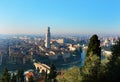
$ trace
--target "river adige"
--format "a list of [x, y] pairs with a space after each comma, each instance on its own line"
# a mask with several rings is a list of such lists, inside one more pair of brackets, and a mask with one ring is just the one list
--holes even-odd
[[67, 69], [68, 69], [74, 66], [76, 66], [80, 67], [84, 65], [84, 63], [86, 55], [86, 50], [83, 50], [81, 54], [80, 53], [80, 57], [79, 60], [71, 62], [72, 63], [62, 64], [61, 67], [58, 68], [58, 70], [61, 69], [59, 70], [64, 69], [62, 70]]

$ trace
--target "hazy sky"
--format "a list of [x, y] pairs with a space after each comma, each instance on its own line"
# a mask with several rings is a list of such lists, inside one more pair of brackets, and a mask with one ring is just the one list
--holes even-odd
[[84, 34], [97, 33], [108, 34], [112, 33], [113, 34], [119, 34], [120, 32], [120, 0], [0, 0], [0, 34], [5, 34], [14, 33], [12, 34], [20, 33], [18, 34], [25, 33], [33, 33], [33, 34], [37, 33], [37, 34], [41, 33], [45, 33], [47, 27], [50, 26], [51, 28], [52, 33], [65, 33]]

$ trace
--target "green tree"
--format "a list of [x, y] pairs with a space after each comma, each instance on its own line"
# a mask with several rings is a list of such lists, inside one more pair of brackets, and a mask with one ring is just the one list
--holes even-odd
[[82, 80], [82, 78], [80, 74], [80, 70], [79, 67], [74, 67], [66, 71], [63, 77], [65, 77], [61, 80], [60, 78], [58, 81], [59, 82], [63, 81], [64, 82], [81, 82]]
[[17, 75], [17, 82], [24, 82], [24, 70], [23, 69], [19, 69]]
[[105, 77], [110, 78], [106, 81], [113, 82], [113, 81], [116, 82], [120, 82], [120, 37], [119, 40], [118, 39], [117, 44], [113, 45], [111, 49], [112, 51], [112, 57], [110, 58], [110, 62], [108, 64], [108, 71], [106, 75], [108, 75]]
[[89, 57], [86, 58], [86, 61], [84, 66], [80, 68], [81, 78], [82, 76], [82, 82], [99, 82], [99, 78], [98, 80], [99, 76], [99, 70], [100, 72], [99, 68], [100, 70], [99, 61], [99, 57], [97, 55], [93, 55], [92, 52]]
[[100, 40], [98, 40], [98, 36], [96, 35], [97, 34], [93, 35], [90, 39], [88, 46], [87, 53], [87, 55], [88, 57], [91, 52], [95, 55], [95, 54], [101, 58], [101, 53]]
[[39, 75], [40, 71], [40, 70], [38, 66], [36, 70]]
[[50, 67], [49, 80], [51, 82], [55, 82], [56, 80], [57, 73], [56, 68], [54, 64], [53, 63]]
[[8, 69], [6, 67], [3, 72], [2, 78], [2, 82], [10, 82], [10, 74], [8, 73]]
[[101, 53], [100, 40], [98, 40], [98, 36], [97, 35], [93, 35], [90, 39], [89, 41], [86, 58], [85, 65], [81, 68], [79, 69], [81, 69], [81, 73], [83, 78], [83, 82], [89, 82], [87, 81], [92, 82], [100, 82], [99, 79], [100, 70], [101, 64]]
[[44, 82], [48, 82], [48, 76], [47, 71], [46, 69], [45, 76]]
[[14, 76], [14, 72], [11, 79], [11, 82], [17, 82], [17, 79], [15, 74]]

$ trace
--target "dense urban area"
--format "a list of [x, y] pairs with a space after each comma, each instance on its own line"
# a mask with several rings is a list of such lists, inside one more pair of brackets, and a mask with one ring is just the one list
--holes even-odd
[[[97, 46], [99, 47], [96, 52], [96, 49], [97, 47], [94, 47], [92, 53], [87, 53], [92, 51], [92, 49], [93, 48], [89, 49], [90, 45], [92, 47], [97, 43], [94, 40], [91, 41], [93, 41], [92, 45], [90, 44], [91, 36], [89, 35], [78, 35], [74, 36], [70, 35], [64, 35], [66, 36], [61, 35], [57, 36], [53, 35], [52, 34], [50, 31], [50, 27], [48, 27], [45, 36], [43, 35], [0, 35], [0, 71], [1, 81], [4, 82], [24, 82], [22, 81], [31, 82], [76, 82], [81, 82], [81, 79], [77, 77], [81, 76], [80, 75], [76, 76], [76, 79], [69, 75], [72, 75], [72, 71], [74, 74], [74, 72], [78, 74], [80, 70], [77, 68], [83, 68], [86, 66], [86, 62], [84, 61], [88, 61], [87, 59], [87, 55], [91, 54], [95, 54], [100, 55], [97, 57], [100, 57], [101, 63], [105, 65], [109, 62], [112, 55], [111, 47], [114, 45], [116, 45], [118, 40], [118, 36], [112, 36], [114, 35], [108, 36], [109, 35], [104, 36], [100, 36], [94, 35], [98, 39]], [[6, 72], [7, 73], [12, 77], [11, 81], [6, 81], [8, 80], [4, 79]], [[96, 61], [96, 56], [91, 63], [91, 64], [95, 64], [94, 61]], [[88, 81], [90, 82], [98, 82], [97, 80], [95, 81], [91, 80]], [[18, 78], [17, 78], [19, 74], [22, 74], [22, 76]], [[87, 67], [84, 70], [84, 71], [88, 72]], [[86, 81], [84, 82], [88, 82], [86, 78]], [[23, 78], [24, 79], [19, 79], [19, 78]], [[52, 78], [52, 80], [48, 79], [51, 78]], [[94, 68], [94, 72], [96, 71]], [[102, 69], [105, 70], [105, 68]], [[8, 78], [7, 75], [6, 78]], [[97, 53], [100, 52], [99, 54]], [[90, 59], [89, 62], [90, 64]], [[68, 76], [67, 74], [68, 72]]]

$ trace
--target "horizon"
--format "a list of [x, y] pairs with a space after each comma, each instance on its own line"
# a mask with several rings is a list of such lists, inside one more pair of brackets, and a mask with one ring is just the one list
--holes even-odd
[[82, 35], [87, 34], [89, 35], [94, 34], [106, 34], [119, 35], [120, 25], [120, 4], [119, 6], [120, 1], [118, 0], [115, 1], [111, 0], [108, 1], [104, 0], [99, 1], [91, 0], [85, 1], [73, 0], [69, 1], [59, 0], [55, 1], [55, 0], [50, 1], [48, 0], [41, 1], [37, 0], [36, 1], [30, 0], [22, 0], [18, 1], [12, 0], [3, 0], [5, 1], [0, 1], [0, 11], [1, 9], [0, 18], [0, 34], [45, 34], [46, 32], [47, 27], [50, 26], [52, 34], [84, 34]]

